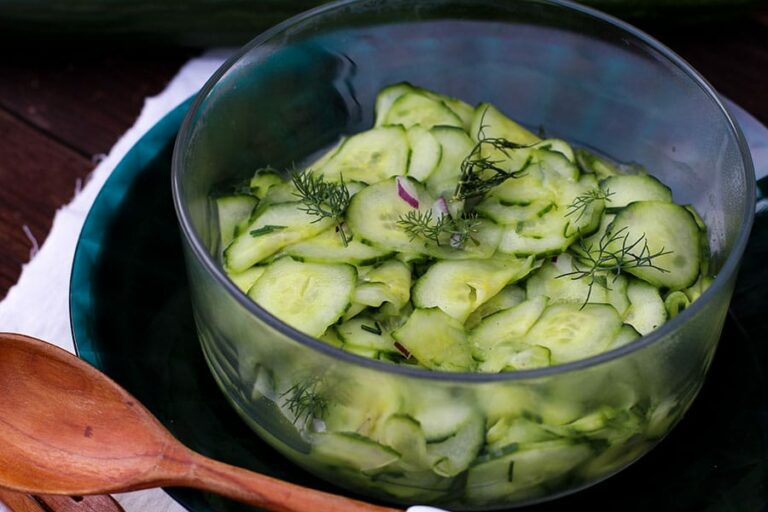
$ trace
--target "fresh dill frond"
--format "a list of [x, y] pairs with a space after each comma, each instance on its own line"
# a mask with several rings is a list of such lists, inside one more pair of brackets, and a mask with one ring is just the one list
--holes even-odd
[[344, 215], [349, 205], [350, 199], [349, 191], [340, 175], [339, 183], [326, 182], [322, 176], [313, 174], [305, 170], [296, 170], [291, 173], [291, 179], [298, 192], [293, 192], [303, 204], [302, 210], [308, 214], [319, 217], [314, 222], [327, 218], [333, 219], [344, 246], [348, 246], [349, 239], [344, 226]]
[[583, 239], [579, 240], [580, 253], [573, 261], [574, 270], [557, 276], [557, 278], [569, 277], [574, 280], [587, 279], [588, 291], [582, 309], [589, 301], [595, 284], [610, 290], [609, 280], [614, 283], [620, 274], [629, 269], [644, 267], [652, 268], [665, 273], [670, 271], [655, 264], [655, 260], [662, 256], [672, 254], [672, 251], [666, 251], [663, 246], [660, 250], [652, 253], [648, 245], [647, 238], [645, 232], [632, 242], [629, 228], [625, 226], [613, 233], [606, 231], [599, 240], [596, 249], [593, 243], [587, 242]]
[[588, 207], [597, 200], [601, 200], [609, 202], [612, 200], [609, 198], [615, 194], [608, 189], [595, 188], [597, 189], [592, 189], [576, 197], [572, 203], [568, 205], [565, 215], [567, 217], [578, 213], [578, 214], [574, 221], [577, 222], [581, 219], [586, 212]]
[[477, 232], [479, 227], [479, 222], [475, 214], [466, 214], [455, 219], [449, 215], [443, 215], [436, 219], [433, 217], [432, 210], [412, 210], [400, 216], [397, 222], [409, 236], [411, 240], [422, 238], [429, 240], [440, 246], [447, 244], [456, 249], [463, 248], [467, 242], [471, 240], [477, 245], [478, 243], [474, 236]]
[[320, 382], [319, 378], [310, 378], [299, 382], [295, 384], [281, 395], [281, 398], [286, 398], [286, 405], [288, 409], [294, 416], [293, 424], [304, 429], [312, 419], [322, 419], [328, 407], [328, 400], [321, 395], [318, 390]]
[[479, 139], [469, 154], [461, 163], [459, 180], [454, 193], [454, 199], [463, 200], [480, 196], [509, 179], [521, 176], [526, 170], [532, 159], [530, 154], [519, 169], [512, 169], [506, 168], [502, 165], [507, 159], [496, 159], [486, 155], [502, 154], [509, 158], [511, 151], [527, 147], [502, 138], [483, 138]]
[[253, 237], [257, 237], [271, 233], [275, 231], [278, 231], [286, 228], [286, 226], [278, 225], [265, 225], [260, 228], [252, 230], [248, 233]]

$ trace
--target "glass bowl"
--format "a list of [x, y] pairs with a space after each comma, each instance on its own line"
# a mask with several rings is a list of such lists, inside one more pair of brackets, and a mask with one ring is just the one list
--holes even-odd
[[[753, 215], [754, 176], [748, 151], [737, 126], [710, 86], [681, 59], [653, 39], [622, 22], [576, 4], [551, 0], [449, 0], [407, 1], [353, 0], [329, 4], [288, 20], [253, 40], [218, 70], [198, 95], [178, 135], [173, 162], [174, 200], [182, 232], [197, 329], [211, 371], [229, 401], [254, 430], [289, 459], [325, 479], [358, 494], [390, 502], [438, 504], [456, 510], [498, 509], [550, 499], [592, 485], [629, 465], [657, 444], [683, 416], [701, 387], [718, 342]], [[344, 352], [296, 331], [254, 303], [227, 278], [219, 262], [219, 232], [210, 193], [267, 165], [279, 168], [301, 165], [343, 136], [372, 127], [374, 96], [384, 85], [405, 81], [474, 103], [489, 101], [526, 126], [626, 161], [641, 163], [673, 188], [676, 202], [693, 204], [708, 224], [715, 282], [697, 301], [655, 332], [620, 348], [580, 361], [542, 369], [496, 374], [439, 373], [397, 366]]]

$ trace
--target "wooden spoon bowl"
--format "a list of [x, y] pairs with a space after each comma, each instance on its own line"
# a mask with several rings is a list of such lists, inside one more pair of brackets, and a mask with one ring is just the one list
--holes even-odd
[[24, 335], [0, 333], [0, 452], [0, 486], [29, 493], [74, 495], [107, 493], [165, 486], [191, 487], [210, 491], [269, 510], [290, 512], [329, 511], [391, 512], [397, 509], [382, 507], [303, 487], [212, 460], [194, 452], [179, 443], [146, 408], [111, 379], [75, 356], [51, 344]]

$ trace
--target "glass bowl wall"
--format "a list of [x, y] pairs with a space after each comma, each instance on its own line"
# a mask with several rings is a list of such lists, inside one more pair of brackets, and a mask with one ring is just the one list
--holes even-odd
[[[290, 459], [338, 485], [367, 496], [401, 503], [436, 503], [455, 509], [496, 509], [548, 499], [593, 484], [627, 466], [654, 446], [681, 419], [701, 386], [717, 344], [751, 221], [754, 190], [751, 163], [740, 133], [710, 87], [678, 57], [637, 30], [588, 9], [564, 2], [491, 0], [387, 1], [362, 0], [330, 4], [285, 22], [252, 41], [207, 83], [189, 113], [178, 137], [173, 166], [174, 198], [182, 229], [197, 327], [207, 361], [224, 394], [255, 431]], [[226, 279], [218, 260], [221, 248], [211, 193], [267, 164], [280, 169], [301, 164], [345, 135], [371, 127], [375, 95], [384, 85], [405, 81], [474, 103], [489, 101], [526, 126], [626, 161], [641, 163], [673, 188], [676, 202], [693, 204], [708, 224], [713, 264], [719, 276], [699, 300], [659, 330], [631, 344], [586, 360], [546, 369], [497, 375], [441, 374], [398, 367], [348, 354], [301, 334], [261, 309]], [[393, 418], [445, 425], [445, 438], [410, 445], [394, 463], [391, 444], [406, 443], [406, 433], [392, 441]], [[531, 431], [497, 451], [488, 452], [486, 442], [517, 425], [527, 425]], [[309, 409], [320, 416], [334, 410], [332, 419], [299, 413], [291, 406], [304, 389], [323, 406]], [[469, 462], [455, 460], [460, 446], [477, 445]], [[339, 414], [346, 418], [338, 428], [355, 434], [331, 438]]]

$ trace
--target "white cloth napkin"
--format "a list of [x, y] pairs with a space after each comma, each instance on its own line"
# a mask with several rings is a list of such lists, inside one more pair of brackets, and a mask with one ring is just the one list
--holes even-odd
[[[118, 141], [104, 160], [97, 166], [87, 183], [71, 202], [57, 212], [48, 238], [29, 263], [24, 266], [20, 279], [0, 304], [0, 331], [23, 333], [43, 339], [73, 352], [74, 346], [70, 329], [68, 300], [70, 271], [78, 237], [87, 214], [99, 191], [111, 172], [142, 135], [181, 102], [195, 93], [233, 51], [228, 49], [210, 50], [185, 64], [160, 95], [147, 98], [138, 120]], [[114, 495], [127, 512], [184, 512], [183, 508], [160, 489]], [[768, 131], [737, 106], [729, 103], [729, 107], [739, 120], [752, 149], [758, 178], [768, 175]], [[428, 507], [411, 507], [408, 512], [439, 512], [439, 509]], [[8, 512], [1, 502], [0, 512]], [[26, 226], [17, 226], [21, 230]]]

